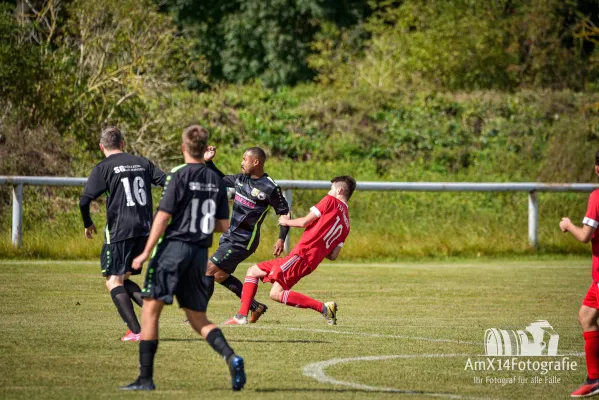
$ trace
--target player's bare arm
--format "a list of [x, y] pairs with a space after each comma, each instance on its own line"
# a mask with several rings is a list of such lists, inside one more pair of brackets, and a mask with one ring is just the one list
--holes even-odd
[[285, 216], [280, 216], [278, 222], [279, 225], [284, 226], [294, 227], [301, 228], [305, 228], [311, 225], [315, 220], [320, 217], [312, 212], [309, 212], [306, 216], [294, 219], [290, 219]]
[[342, 249], [342, 246], [338, 245], [340, 246], [336, 246], [326, 257], [328, 259], [333, 261], [337, 259]]
[[[284, 247], [285, 239], [288, 234], [288, 229], [289, 227], [279, 224], [280, 226], [280, 230], [279, 237], [276, 242], [273, 248], [273, 256], [277, 257], [281, 255], [284, 249]], [[290, 213], [286, 213], [288, 214], [281, 215], [280, 218], [290, 219]]]
[[562, 232], [569, 232], [579, 241], [583, 243], [589, 243], [592, 238], [596, 228], [585, 224], [581, 227], [574, 224], [572, 222], [568, 217], [563, 217], [559, 225]]
[[152, 251], [159, 239], [165, 232], [170, 220], [172, 215], [163, 211], [158, 211], [154, 219], [148, 240], [147, 241], [144, 251], [132, 261], [132, 268], [137, 270], [141, 268], [143, 264], [149, 257]]

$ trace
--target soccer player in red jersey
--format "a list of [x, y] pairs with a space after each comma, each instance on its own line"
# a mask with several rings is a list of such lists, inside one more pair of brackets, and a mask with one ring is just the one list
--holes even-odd
[[333, 302], [324, 303], [299, 293], [290, 290], [301, 279], [314, 271], [325, 257], [333, 261], [337, 258], [350, 231], [350, 224], [347, 204], [356, 187], [356, 181], [350, 176], [338, 176], [331, 180], [332, 184], [329, 192], [317, 205], [313, 206], [305, 217], [290, 220], [287, 216], [279, 216], [279, 224], [284, 226], [306, 228], [298, 244], [294, 247], [289, 256], [260, 263], [248, 269], [242, 291], [241, 306], [237, 314], [224, 323], [230, 325], [240, 325], [248, 323], [248, 312], [257, 291], [258, 280], [274, 283], [270, 292], [270, 298], [278, 302], [295, 307], [312, 309], [322, 314], [330, 325], [336, 325], [337, 304]]
[[[582, 328], [585, 341], [585, 350], [587, 369], [587, 381], [575, 391], [571, 393], [571, 397], [586, 397], [599, 394], [599, 326], [597, 322], [599, 317], [599, 235], [594, 233], [599, 225], [599, 190], [595, 190], [590, 194], [586, 213], [581, 227], [574, 225], [569, 218], [563, 217], [559, 225], [562, 232], [569, 232], [579, 241], [585, 243], [592, 242], [592, 283], [580, 308], [578, 318]], [[595, 161], [595, 172], [599, 178], [599, 153], [597, 151]]]

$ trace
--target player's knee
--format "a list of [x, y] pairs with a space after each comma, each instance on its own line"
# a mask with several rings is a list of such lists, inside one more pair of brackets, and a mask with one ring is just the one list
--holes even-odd
[[281, 298], [283, 291], [279, 288], [275, 288], [274, 286], [271, 290], [269, 295], [271, 299], [277, 302], [281, 302]]
[[256, 265], [254, 265], [247, 269], [247, 271], [246, 276], [259, 277], [260, 273], [262, 272], [258, 266]]
[[590, 313], [585, 310], [586, 309], [582, 309], [579, 311], [578, 318], [579, 322], [583, 330], [584, 331], [597, 330], [597, 326], [598, 328], [596, 317], [594, 313]]

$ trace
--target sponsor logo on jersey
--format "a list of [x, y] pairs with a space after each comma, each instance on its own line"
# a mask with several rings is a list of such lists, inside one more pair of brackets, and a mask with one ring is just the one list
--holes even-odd
[[256, 207], [256, 203], [253, 200], [249, 199], [242, 195], [238, 193], [236, 193], [235, 196], [235, 201], [250, 208], [254, 208]]
[[117, 174], [123, 172], [134, 172], [145, 171], [145, 169], [140, 165], [120, 165], [122, 166], [117, 166], [113, 168], [115, 174], [116, 173]]
[[254, 188], [253, 190], [252, 188], [251, 194], [253, 197], [257, 197], [260, 200], [264, 200], [266, 199], [266, 195], [265, 193], [260, 191], [258, 188]]

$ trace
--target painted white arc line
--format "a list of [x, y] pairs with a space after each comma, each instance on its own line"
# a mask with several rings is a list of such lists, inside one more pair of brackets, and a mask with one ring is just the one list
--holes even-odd
[[373, 386], [338, 380], [327, 375], [324, 371], [328, 367], [339, 364], [344, 363], [364, 361], [376, 361], [392, 359], [406, 359], [429, 358], [464, 357], [472, 356], [468, 354], [425, 354], [421, 355], [415, 354], [413, 355], [399, 355], [371, 356], [328, 360], [309, 364], [304, 367], [303, 372], [305, 376], [313, 378], [322, 383], [346, 386], [361, 390], [368, 391], [390, 392], [408, 394], [413, 394], [425, 396], [440, 397], [454, 399], [480, 399], [476, 397], [463, 396], [449, 393], [437, 393], [403, 389]]

